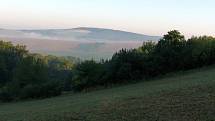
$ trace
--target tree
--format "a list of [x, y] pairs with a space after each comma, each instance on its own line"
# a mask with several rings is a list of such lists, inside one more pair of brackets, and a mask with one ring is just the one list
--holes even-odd
[[181, 64], [180, 63], [184, 60], [181, 60], [183, 57], [185, 53], [184, 54], [184, 50], [186, 43], [185, 37], [178, 31], [177, 30], [173, 30], [173, 31], [168, 32], [168, 34], [164, 35], [164, 36], [158, 43], [156, 47], [155, 52], [157, 63], [159, 63], [159, 71], [163, 72], [164, 73], [173, 71], [181, 68]]
[[128, 50], [124, 49], [123, 49], [118, 52], [114, 54], [110, 61], [108, 63], [108, 72], [107, 72], [109, 79], [113, 81], [113, 83], [120, 83], [124, 82], [128, 80], [135, 80], [140, 78], [143, 77], [142, 73], [143, 69], [142, 65], [143, 65], [144, 56], [145, 55], [135, 49]]

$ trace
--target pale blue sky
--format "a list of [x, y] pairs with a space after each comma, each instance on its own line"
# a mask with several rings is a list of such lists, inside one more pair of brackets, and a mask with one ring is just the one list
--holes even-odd
[[83, 26], [118, 29], [146, 34], [155, 35], [162, 35], [169, 30], [174, 29], [178, 29], [187, 36], [196, 35], [202, 35], [206, 34], [215, 36], [215, 0], [0, 0], [0, 28], [19, 29], [29, 29], [62, 28], [71, 28]]

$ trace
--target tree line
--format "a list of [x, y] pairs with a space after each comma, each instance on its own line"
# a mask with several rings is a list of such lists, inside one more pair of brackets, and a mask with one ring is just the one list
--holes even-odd
[[69, 58], [71, 59], [61, 57], [49, 56], [41, 56], [43, 55], [29, 53], [25, 46], [17, 45], [16, 46], [9, 42], [0, 41], [0, 101], [8, 101], [25, 99], [34, 98], [43, 98], [60, 95], [63, 90], [68, 90], [72, 87], [68, 85], [67, 78], [76, 60], [75, 58]]
[[174, 30], [169, 32], [165, 35], [157, 42], [148, 41], [143, 43], [143, 45], [138, 48], [132, 49], [122, 49], [114, 54], [111, 59], [98, 61], [90, 60], [81, 61], [78, 59], [70, 57], [43, 56], [39, 54], [33, 54], [27, 51], [25, 46], [14, 45], [9, 42], [0, 41], [0, 101], [9, 101], [25, 99], [39, 98], [43, 98], [60, 95], [64, 91], [85, 91], [101, 87], [108, 87], [117, 84], [121, 84], [137, 82], [139, 80], [147, 80], [154, 77], [172, 72], [181, 71], [197, 68], [204, 66], [215, 64], [215, 38], [209, 36], [191, 37], [190, 39], [186, 39], [179, 31]]
[[73, 71], [72, 86], [75, 91], [79, 91], [86, 90], [100, 86], [109, 86], [115, 84], [130, 83], [135, 82], [138, 80], [145, 80], [161, 75], [166, 74], [170, 72], [182, 71], [197, 68], [208, 65], [215, 64], [215, 38], [208, 36], [192, 37], [186, 40], [184, 36], [177, 30], [174, 30], [169, 32], [161, 38], [158, 42], [154, 42], [150, 41], [148, 42], [144, 42], [142, 46], [138, 48], [134, 49], [122, 49], [114, 54], [110, 60], [102, 61], [98, 62], [91, 60], [85, 61], [77, 65]]

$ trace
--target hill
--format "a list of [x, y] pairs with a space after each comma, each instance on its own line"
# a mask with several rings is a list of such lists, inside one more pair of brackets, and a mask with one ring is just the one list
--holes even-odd
[[97, 28], [79, 27], [81, 28], [65, 29], [55, 29], [33, 30], [14, 30], [0, 29], [0, 39], [5, 40], [11, 41], [16, 44], [26, 45], [31, 52], [36, 53], [46, 54], [50, 54], [58, 56], [73, 56], [78, 57], [82, 59], [99, 59], [103, 58], [106, 59], [112, 57], [113, 53], [123, 48], [127, 48], [127, 49], [139, 47], [143, 42], [148, 40], [157, 41], [162, 37], [156, 36], [151, 36], [145, 35], [129, 32], [117, 30]]
[[161, 38], [158, 36], [152, 36], [146, 35], [123, 31], [110, 29], [101, 28], [97, 28], [79, 27], [81, 28], [65, 29], [50, 29], [30, 30], [14, 30], [0, 29], [0, 37], [9, 37], [26, 38], [45, 39], [63, 40], [76, 41], [92, 41], [97, 42], [116, 41], [114, 42], [121, 41], [146, 41], [150, 40], [155, 41], [159, 40]]
[[22, 32], [31, 34], [35, 34], [50, 38], [63, 40], [67, 40], [84, 41], [94, 41], [98, 42], [111, 41], [146, 41], [151, 40], [155, 41], [159, 40], [160, 37], [158, 36], [152, 36], [140, 34], [129, 32], [117, 30], [101, 28], [97, 28], [79, 27], [81, 28], [65, 29], [55, 29], [37, 30], [19, 30]]
[[87, 93], [67, 94], [59, 97], [41, 100], [22, 102], [17, 102], [6, 104], [0, 104], [0, 121], [102, 121], [153, 121], [157, 120], [174, 121], [211, 121], [215, 120], [215, 109], [214, 111], [215, 103], [214, 104], [215, 96], [215, 66], [210, 67], [204, 68], [183, 72], [175, 73], [146, 82], [128, 85], [97, 91]]

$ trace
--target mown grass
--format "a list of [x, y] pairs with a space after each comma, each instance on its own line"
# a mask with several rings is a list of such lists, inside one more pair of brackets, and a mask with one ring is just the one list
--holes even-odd
[[145, 82], [117, 87], [110, 89], [101, 90], [88, 93], [70, 94], [66, 94], [62, 96], [48, 99], [22, 102], [6, 103], [0, 104], [0, 121], [215, 121], [215, 66], [195, 70], [173, 74], [149, 81]]

